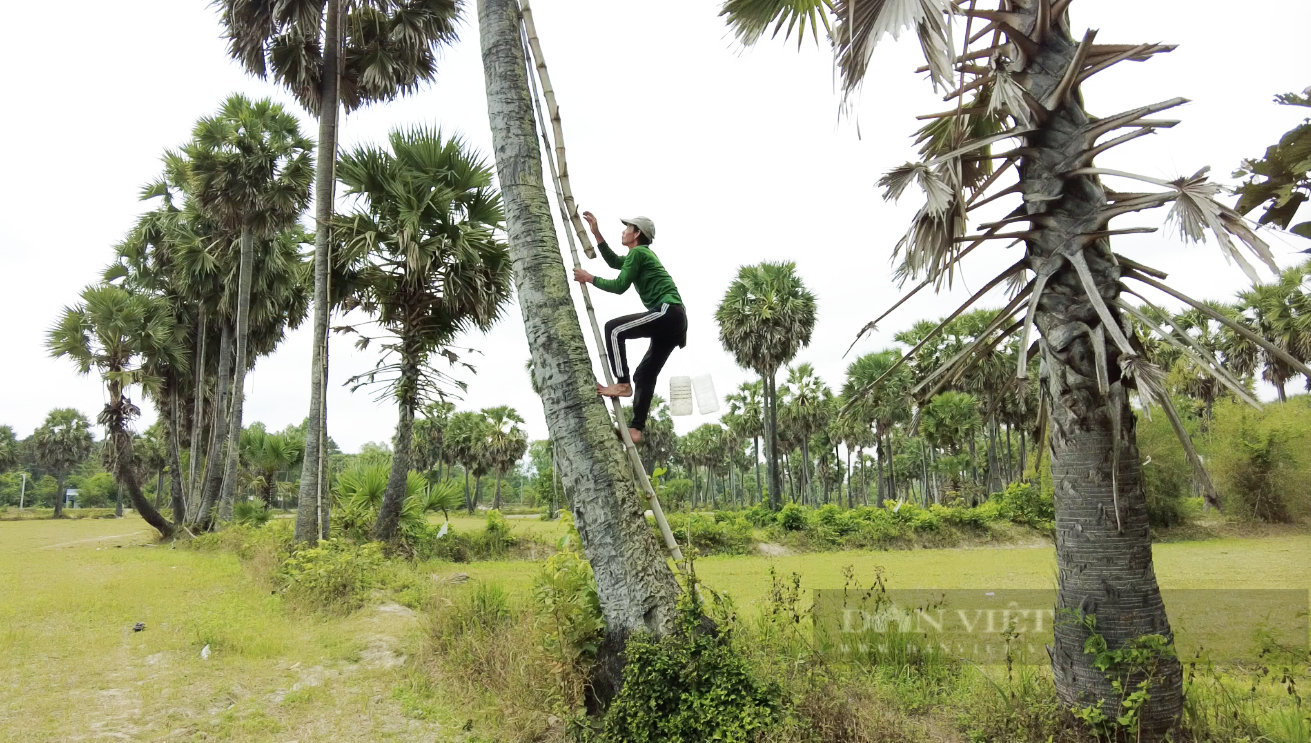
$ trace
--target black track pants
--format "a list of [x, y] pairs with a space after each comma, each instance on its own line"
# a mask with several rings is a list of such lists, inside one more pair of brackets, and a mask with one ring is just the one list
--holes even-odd
[[683, 305], [665, 303], [657, 309], [637, 314], [619, 317], [607, 322], [605, 329], [607, 355], [616, 383], [625, 383], [630, 381], [626, 350], [626, 341], [635, 338], [651, 338], [650, 346], [631, 379], [634, 388], [632, 429], [644, 430], [658, 376], [674, 348], [686, 344], [687, 319]]

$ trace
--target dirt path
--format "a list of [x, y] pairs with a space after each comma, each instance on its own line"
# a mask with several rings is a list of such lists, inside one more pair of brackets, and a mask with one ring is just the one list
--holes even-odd
[[142, 531], [137, 531], [132, 533], [117, 535], [113, 535], [73, 541], [39, 547], [38, 549], [52, 549], [90, 542], [103, 541], [133, 536], [146, 532]]

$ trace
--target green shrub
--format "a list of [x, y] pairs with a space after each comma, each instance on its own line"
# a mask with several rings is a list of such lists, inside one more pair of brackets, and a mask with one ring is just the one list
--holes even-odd
[[283, 592], [291, 600], [329, 613], [348, 613], [362, 605], [370, 590], [378, 586], [379, 572], [386, 561], [380, 543], [374, 542], [358, 545], [341, 539], [331, 539], [320, 542], [317, 546], [294, 551], [281, 565], [277, 577]]
[[605, 629], [592, 568], [583, 555], [571, 546], [576, 543], [565, 537], [563, 549], [545, 561], [533, 581], [532, 594], [545, 649], [562, 667], [572, 673], [581, 673], [595, 656]]
[[[690, 514], [673, 513], [667, 515], [670, 527], [677, 539], [682, 543], [686, 542], [695, 547], [700, 554], [744, 554], [749, 551], [754, 542], [752, 525], [740, 516], [720, 511], [721, 515], [711, 516], [696, 513]], [[648, 519], [648, 523], [655, 529], [654, 519]]]
[[1216, 405], [1208, 451], [1208, 464], [1228, 514], [1241, 517], [1274, 522], [1296, 521], [1311, 511], [1311, 413], [1311, 395], [1293, 397], [1286, 403], [1271, 403], [1259, 412], [1230, 399]]
[[[1149, 521], [1155, 529], [1176, 526], [1186, 521], [1190, 512], [1186, 500], [1194, 493], [1194, 475], [1178, 438], [1165, 415], [1157, 411], [1150, 420], [1140, 413], [1137, 418], [1136, 435], [1142, 468]], [[1201, 443], [1198, 422], [1195, 418], [1185, 417], [1185, 426], [1194, 442]], [[1182, 401], [1175, 401], [1182, 414]]]
[[731, 625], [725, 624], [716, 632], [703, 629], [700, 605], [689, 593], [680, 598], [678, 631], [660, 640], [644, 633], [630, 636], [625, 651], [624, 685], [605, 716], [604, 738], [615, 743], [663, 743], [667, 741], [703, 741], [744, 742], [755, 740], [777, 721], [781, 689], [757, 681], [745, 657], [731, 644]]
[[794, 503], [790, 503], [783, 506], [777, 514], [777, 522], [785, 531], [799, 531], [803, 529], [807, 526], [806, 510], [804, 507]]
[[995, 497], [994, 502], [999, 516], [1016, 524], [1032, 526], [1042, 526], [1054, 520], [1054, 499], [1029, 483], [1012, 483], [1003, 493]]
[[776, 514], [766, 505], [760, 503], [749, 508], [742, 512], [742, 516], [750, 523], [758, 527], [764, 527], [776, 523]]
[[262, 502], [248, 501], [235, 503], [233, 513], [233, 520], [235, 524], [254, 526], [262, 526], [272, 518], [272, 514]]

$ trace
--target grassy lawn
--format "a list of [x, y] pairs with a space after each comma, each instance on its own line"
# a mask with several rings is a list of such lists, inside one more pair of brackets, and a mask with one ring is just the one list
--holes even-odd
[[[154, 542], [152, 530], [137, 518], [110, 520], [0, 522], [0, 682], [0, 741], [58, 741], [79, 739], [288, 741], [443, 740], [456, 738], [465, 717], [442, 707], [441, 696], [404, 662], [421, 644], [421, 621], [409, 611], [393, 604], [375, 605], [343, 618], [295, 614], [230, 554], [174, 550]], [[757, 604], [769, 587], [771, 565], [783, 579], [799, 572], [803, 589], [842, 587], [847, 564], [866, 585], [880, 566], [890, 587], [1053, 587], [1056, 581], [1053, 547], [824, 553], [776, 557], [707, 557], [695, 563], [705, 584], [730, 594], [744, 611]], [[1159, 544], [1155, 549], [1158, 576], [1163, 587], [1306, 587], [1311, 584], [1311, 534]], [[462, 571], [477, 579], [500, 581], [513, 592], [527, 587], [537, 567], [533, 562], [426, 564], [424, 570], [445, 575]], [[563, 532], [558, 522], [511, 518], [512, 529], [554, 542]], [[483, 519], [455, 518], [456, 530], [482, 529]], [[205, 644], [213, 651], [208, 661], [199, 657]], [[145, 622], [145, 631], [133, 632], [135, 622]]]
[[[460, 723], [435, 706], [401, 661], [419, 642], [414, 614], [397, 606], [367, 609], [342, 619], [289, 615], [280, 598], [255, 581], [231, 554], [200, 553], [153, 545], [152, 530], [138, 518], [118, 520], [0, 522], [0, 528], [0, 652], [0, 741], [59, 741], [83, 739], [156, 740], [312, 741], [431, 740]], [[199, 654], [207, 643], [213, 655], [206, 661]], [[145, 631], [133, 632], [135, 622], [145, 622]]]

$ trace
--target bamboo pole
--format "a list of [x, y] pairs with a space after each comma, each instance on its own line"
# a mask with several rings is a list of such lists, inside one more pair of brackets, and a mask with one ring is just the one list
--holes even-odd
[[[529, 0], [521, 0], [521, 15], [531, 55], [528, 61], [529, 69], [533, 69], [533, 61], [536, 60], [536, 68], [541, 84], [541, 91], [545, 98], [553, 134], [555, 155], [553, 160], [558, 163], [558, 173], [552, 171], [560, 197], [561, 206], [567, 221], [571, 224], [588, 258], [596, 258], [596, 253], [584, 224], [579, 215], [571, 187], [559, 109], [535, 27]], [[538, 108], [538, 119], [542, 119], [540, 105], [535, 103]], [[547, 152], [551, 151], [550, 143], [546, 142]], [[571, 248], [574, 241], [570, 238]]]
[[[648, 498], [649, 505], [667, 548], [676, 562], [681, 563], [684, 558], [670, 527], [633, 442], [626, 423], [619, 398], [610, 398], [625, 450], [631, 465]], [[613, 385], [613, 379], [606, 355], [604, 338], [601, 333], [587, 285], [581, 284], [582, 295], [598, 352], [601, 356], [601, 365], [607, 385]], [[565, 219], [569, 218], [571, 199], [564, 194], [565, 180], [557, 170], [549, 140], [543, 127], [542, 134], [547, 161], [556, 189], [557, 202]], [[574, 235], [565, 230], [574, 267], [582, 268]], [[534, 105], [540, 123], [543, 118], [540, 100], [535, 82], [530, 73], [529, 80], [532, 85]], [[531, 32], [532, 27], [528, 17], [527, 2], [523, 2], [525, 37]], [[528, 51], [536, 45], [530, 43], [525, 49], [529, 69], [533, 68], [533, 60]], [[545, 67], [538, 57], [537, 67], [540, 73], [544, 73]], [[559, 120], [557, 115], [552, 121], [558, 135]], [[573, 218], [580, 226], [575, 207], [572, 211]]]

